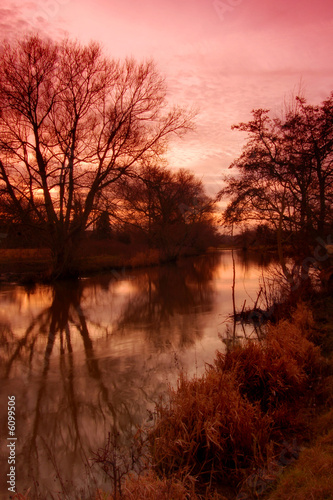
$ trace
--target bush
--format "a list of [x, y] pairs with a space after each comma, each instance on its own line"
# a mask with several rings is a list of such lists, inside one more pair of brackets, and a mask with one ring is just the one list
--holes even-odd
[[181, 376], [176, 390], [171, 391], [170, 402], [165, 405], [159, 405], [157, 409], [157, 423], [150, 436], [153, 459], [157, 469], [162, 472], [168, 474], [177, 471], [183, 474], [200, 475], [215, 477], [222, 477], [248, 466], [258, 450], [264, 449], [268, 443], [271, 423], [271, 419], [263, 414], [258, 406], [250, 402], [240, 394], [236, 380], [232, 373], [222, 373], [210, 368], [201, 379], [188, 380], [185, 376]]
[[[217, 353], [216, 366], [217, 370], [233, 372], [239, 384], [239, 391], [252, 402], [260, 403], [261, 409], [265, 412], [283, 408], [283, 404], [287, 403], [291, 410], [296, 410], [302, 402], [302, 397], [306, 396], [311, 382], [315, 381], [323, 366], [323, 362], [319, 348], [306, 338], [310, 333], [313, 322], [312, 317], [304, 306], [300, 305], [295, 312], [293, 321], [280, 321], [277, 325], [268, 327], [266, 338], [260, 343], [250, 343], [243, 347], [239, 347], [225, 354]], [[283, 422], [279, 419], [280, 426], [289, 421]], [[290, 411], [286, 415], [286, 419], [290, 418]]]
[[217, 478], [239, 479], [243, 469], [266, 462], [272, 452], [272, 439], [283, 437], [285, 431], [304, 430], [305, 422], [300, 410], [307, 407], [307, 394], [313, 396], [313, 385], [320, 374], [323, 362], [319, 349], [308, 338], [312, 325], [312, 317], [304, 306], [298, 306], [294, 321], [283, 321], [268, 328], [266, 339], [261, 343], [250, 343], [225, 354], [218, 353], [214, 365], [209, 367], [203, 377], [191, 380], [182, 375], [175, 390], [170, 389], [170, 403], [157, 405], [157, 423], [150, 434], [151, 451], [156, 470], [163, 474], [179, 472], [184, 476], [189, 475]]

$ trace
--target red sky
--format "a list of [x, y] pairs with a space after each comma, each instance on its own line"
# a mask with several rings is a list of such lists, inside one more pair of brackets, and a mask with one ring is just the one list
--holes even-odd
[[166, 76], [170, 100], [181, 105], [194, 106], [198, 111], [196, 131], [170, 146], [169, 158], [170, 166], [190, 168], [202, 178], [210, 194], [219, 190], [222, 171], [240, 154], [244, 139], [242, 133], [230, 130], [233, 124], [248, 120], [252, 109], [260, 107], [267, 108], [277, 113], [282, 110], [284, 101], [288, 101], [300, 88], [311, 103], [319, 103], [333, 91], [333, 4], [332, 0], [191, 0], [2, 0], [0, 11], [0, 25], [2, 36], [10, 39], [27, 31], [35, 30], [55, 38], [67, 36], [86, 42], [93, 39], [101, 42], [109, 55], [115, 57], [133, 56], [139, 60], [153, 58], [162, 74]]

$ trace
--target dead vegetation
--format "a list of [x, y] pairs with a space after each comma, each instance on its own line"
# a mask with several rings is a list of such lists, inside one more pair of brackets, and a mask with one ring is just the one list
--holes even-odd
[[[187, 481], [174, 478], [159, 478], [153, 471], [149, 471], [140, 477], [130, 476], [126, 479], [122, 492], [121, 498], [124, 500], [156, 500], [158, 497], [158, 500], [199, 500], [199, 499], [194, 490], [193, 479]], [[115, 500], [119, 497], [114, 494], [108, 494], [102, 491], [98, 491], [95, 500]]]
[[181, 471], [185, 475], [205, 476], [206, 481], [216, 477], [234, 476], [238, 470], [249, 466], [254, 455], [259, 448], [263, 449], [268, 444], [271, 419], [263, 414], [260, 410], [259, 405], [250, 402], [240, 394], [236, 379], [232, 373], [223, 373], [211, 368], [201, 379], [188, 380], [184, 376], [180, 379], [177, 389], [171, 392], [170, 403], [166, 406], [160, 406], [157, 411], [157, 425], [151, 434], [152, 452], [156, 469], [165, 474], [175, 473]]
[[312, 313], [301, 303], [294, 313], [293, 321], [286, 320], [280, 321], [277, 325], [268, 327], [265, 339], [260, 343], [256, 342], [247, 343], [243, 348], [239, 346], [225, 354], [217, 353], [216, 364], [216, 369], [222, 372], [232, 372], [238, 381], [240, 393], [252, 402], [259, 402], [263, 411], [271, 410], [286, 402], [292, 402], [294, 410], [296, 401], [307, 390], [310, 379], [312, 383], [320, 374], [323, 361], [319, 349], [308, 339], [313, 325]]
[[315, 388], [319, 388], [325, 363], [318, 348], [309, 339], [313, 322], [311, 312], [301, 303], [296, 310], [292, 321], [286, 320], [268, 328], [266, 339], [261, 343], [252, 342], [224, 354], [218, 353], [214, 365], [209, 365], [203, 377], [190, 380], [181, 375], [176, 389], [171, 389], [169, 403], [158, 405], [156, 425], [150, 435], [151, 446], [154, 468], [159, 474], [168, 476], [176, 472], [184, 476], [194, 475], [199, 483], [210, 484], [227, 481], [237, 484], [253, 471], [268, 464], [281, 449], [282, 442], [292, 436], [301, 435], [305, 437], [312, 405], [315, 404]]

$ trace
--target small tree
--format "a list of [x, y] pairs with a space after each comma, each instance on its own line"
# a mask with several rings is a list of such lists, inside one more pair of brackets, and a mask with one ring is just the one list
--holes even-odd
[[93, 43], [85, 47], [70, 41], [58, 43], [32, 36], [12, 45], [6, 43], [0, 57], [0, 188], [2, 193], [9, 198], [17, 215], [23, 222], [36, 224], [42, 232], [45, 242], [52, 250], [54, 257], [54, 275], [67, 275], [73, 264], [74, 249], [84, 230], [94, 222], [105, 208], [107, 194], [114, 183], [124, 176], [134, 176], [141, 163], [163, 154], [169, 135], [184, 133], [192, 123], [190, 114], [178, 108], [166, 110], [166, 89], [152, 62], [139, 64], [132, 60], [121, 62], [104, 57], [99, 46]]
[[201, 181], [197, 179], [191, 172], [184, 170], [175, 171], [157, 166], [148, 165], [143, 168], [135, 179], [123, 178], [119, 184], [119, 196], [121, 200], [122, 214], [120, 214], [124, 221], [144, 234], [149, 245], [160, 248], [170, 257], [176, 257], [184, 246], [205, 247], [204, 239], [209, 246], [209, 240], [215, 233], [213, 214], [214, 210], [214, 202], [206, 195]]

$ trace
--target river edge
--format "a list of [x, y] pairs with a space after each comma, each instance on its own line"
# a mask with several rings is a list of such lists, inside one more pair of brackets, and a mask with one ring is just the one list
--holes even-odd
[[[187, 498], [213, 500], [251, 500], [258, 497], [267, 500], [282, 500], [289, 497], [298, 500], [306, 498], [327, 499], [333, 490], [331, 473], [333, 462], [333, 297], [327, 294], [319, 293], [311, 297], [311, 301], [302, 302], [300, 308], [306, 307], [313, 319], [308, 335], [314, 348], [318, 347], [323, 358], [320, 370], [311, 381], [317, 391], [322, 392], [318, 397], [314, 392], [310, 397], [308, 406], [301, 406], [296, 417], [302, 420], [303, 431], [298, 429], [297, 436], [287, 430], [287, 425], [282, 428], [284, 441], [278, 444], [279, 455], [268, 455], [263, 461], [253, 462], [240, 482], [230, 481], [211, 481], [210, 487], [191, 480], [189, 476], [173, 471], [172, 475], [161, 473], [160, 467], [153, 467], [148, 474], [128, 482], [120, 496], [104, 492], [96, 492], [96, 499], [111, 500], [122, 498], [127, 500], [160, 498], [185, 500]], [[162, 413], [162, 419], [170, 420], [167, 426], [176, 425], [172, 420], [172, 414], [176, 411], [173, 406], [170, 412]], [[190, 391], [196, 391], [202, 382], [203, 377], [190, 381]], [[290, 325], [298, 321], [299, 313], [295, 302], [295, 309], [291, 317]], [[179, 395], [185, 400], [179, 406], [188, 404], [186, 391]], [[211, 386], [210, 392], [218, 389]], [[161, 432], [158, 439], [163, 438]], [[286, 321], [283, 326], [289, 326]], [[177, 391], [172, 394], [177, 397]], [[156, 476], [153, 470], [158, 470]], [[281, 324], [286, 320], [281, 319]], [[159, 462], [155, 458], [155, 464]], [[191, 432], [188, 428], [187, 433]]]
[[326, 360], [328, 369], [322, 383], [327, 386], [327, 401], [315, 410], [311, 424], [311, 438], [301, 452], [297, 461], [282, 474], [272, 491], [266, 498], [270, 500], [282, 500], [288, 497], [297, 500], [302, 500], [306, 498], [316, 498], [316, 500], [322, 500], [333, 497], [333, 481], [332, 477], [333, 463], [333, 298], [332, 294], [323, 294], [317, 296], [310, 306], [314, 317], [314, 338], [321, 349], [322, 354]]
[[[235, 251], [258, 256], [262, 258], [262, 260], [276, 258], [276, 248], [269, 248], [263, 247], [244, 249], [240, 246], [221, 245], [204, 249], [184, 248], [177, 256], [166, 256], [162, 250], [147, 248], [133, 248], [128, 245], [117, 245], [115, 249], [106, 244], [104, 251], [102, 244], [98, 252], [80, 249], [74, 273], [63, 279], [71, 279], [84, 278], [106, 272], [118, 275], [128, 269], [137, 269], [174, 263], [185, 258], [197, 257], [209, 254], [235, 250]], [[0, 248], [0, 284], [20, 284], [24, 285], [43, 284], [50, 284], [57, 280], [52, 274], [52, 258], [51, 251], [46, 248]]]
[[[317, 345], [320, 345], [322, 351], [325, 356], [332, 365], [332, 361], [333, 341], [333, 320], [332, 316], [333, 310], [333, 306], [332, 297], [326, 294], [319, 294], [312, 297], [309, 306], [313, 312], [315, 320], [313, 331], [313, 339]], [[318, 454], [318, 443], [316, 443], [316, 439], [320, 440], [324, 430], [325, 436], [329, 434], [332, 429], [332, 410], [322, 417], [321, 413], [328, 409], [324, 404], [315, 408], [312, 417], [312, 436], [302, 446], [307, 450], [311, 449], [312, 442], [317, 454]], [[236, 494], [231, 493], [227, 494], [224, 489], [224, 494], [214, 498], [223, 498], [233, 499], [237, 498]], [[96, 496], [96, 498], [112, 498], [107, 492], [105, 497]], [[319, 445], [323, 450], [327, 443], [319, 443]], [[306, 475], [312, 476], [309, 469]], [[141, 498], [140, 496], [130, 497], [123, 498]], [[292, 498], [304, 498], [306, 497], [296, 496]], [[157, 487], [160, 488], [162, 484], [158, 483]], [[296, 461], [295, 466], [297, 466], [300, 461]], [[186, 498], [180, 496], [171, 498]], [[150, 498], [164, 498], [155, 496]], [[215, 497], [211, 496], [205, 498], [213, 498]], [[287, 498], [282, 496], [277, 498]], [[315, 498], [321, 498], [319, 495]], [[331, 396], [333, 400], [332, 391]], [[318, 417], [318, 424], [316, 421]], [[270, 483], [270, 490], [272, 485]], [[329, 377], [326, 379], [329, 381]]]
[[[161, 250], [148, 248], [137, 250], [132, 250], [124, 246], [122, 253], [118, 248], [118, 253], [110, 253], [107, 248], [104, 253], [94, 254], [90, 252], [80, 254], [77, 261], [75, 272], [67, 278], [72, 279], [90, 276], [105, 272], [113, 272], [118, 273], [127, 269], [136, 269], [157, 266], [171, 263], [183, 258], [194, 257], [230, 249], [230, 247], [210, 247], [203, 251], [197, 251], [194, 249], [185, 249], [178, 255], [174, 257], [165, 256]], [[43, 248], [38, 249], [34, 248], [30, 249], [0, 249], [0, 284], [8, 284], [12, 283], [23, 284], [51, 283], [55, 280], [52, 276], [52, 258], [50, 250]]]

